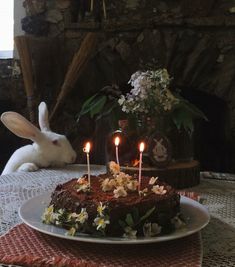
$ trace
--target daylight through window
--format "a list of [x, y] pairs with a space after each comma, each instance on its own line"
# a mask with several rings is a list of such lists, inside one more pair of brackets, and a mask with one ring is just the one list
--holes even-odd
[[14, 28], [13, 30], [14, 24], [14, 0], [9, 0], [5, 1], [0, 1], [0, 58], [12, 58], [13, 54], [13, 40]]

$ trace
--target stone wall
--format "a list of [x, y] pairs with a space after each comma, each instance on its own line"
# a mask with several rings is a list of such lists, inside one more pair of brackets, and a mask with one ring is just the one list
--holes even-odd
[[[100, 128], [95, 127], [93, 121], [84, 120], [84, 125], [77, 130], [76, 115], [85, 99], [105, 86], [115, 83], [124, 88], [131, 74], [141, 67], [139, 65], [155, 61], [156, 66], [166, 67], [173, 78], [173, 89], [181, 89], [183, 94], [202, 109], [209, 118], [209, 122], [203, 122], [196, 128], [199, 145], [195, 151], [204, 168], [225, 171], [234, 171], [235, 141], [235, 45], [235, 1], [222, 0], [218, 1], [212, 0], [177, 0], [161, 1], [157, 0], [83, 1], [45, 1], [25, 1], [26, 10], [28, 15], [24, 21], [23, 27], [26, 32], [34, 36], [31, 41], [32, 58], [34, 67], [36, 104], [43, 98], [52, 109], [56, 99], [73, 54], [78, 50], [85, 34], [90, 31], [100, 32], [100, 39], [96, 52], [52, 121], [54, 129], [69, 134], [75, 146], [80, 147], [84, 139], [96, 136]], [[215, 138], [206, 137], [208, 131], [214, 133]], [[97, 153], [102, 155], [102, 140]], [[212, 151], [210, 155], [203, 157], [208, 150]]]
[[[21, 74], [19, 68], [19, 64], [18, 60], [6, 59], [0, 61], [0, 114], [6, 111], [12, 110], [17, 111], [24, 114], [27, 114], [27, 109], [25, 105], [25, 96], [23, 82]], [[0, 171], [5, 164], [12, 153], [19, 147], [23, 145], [24, 141], [10, 133], [1, 122], [0, 127], [0, 145], [1, 149], [0, 156]]]

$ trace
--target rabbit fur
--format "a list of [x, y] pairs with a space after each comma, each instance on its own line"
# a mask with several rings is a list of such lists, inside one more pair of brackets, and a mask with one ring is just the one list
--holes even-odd
[[20, 137], [32, 140], [33, 142], [32, 144], [24, 146], [16, 150], [12, 155], [8, 161], [2, 173], [2, 175], [8, 174], [17, 171], [35, 171], [42, 167], [57, 166], [62, 166], [65, 164], [69, 164], [74, 162], [76, 158], [76, 153], [73, 149], [70, 143], [64, 135], [61, 135], [51, 131], [49, 125], [48, 114], [48, 110], [45, 102], [41, 102], [38, 108], [39, 113], [39, 117], [38, 117], [40, 129], [34, 126], [34, 125], [21, 115], [15, 112], [4, 112], [1, 116], [1, 120], [6, 127], [12, 132], [16, 135]]

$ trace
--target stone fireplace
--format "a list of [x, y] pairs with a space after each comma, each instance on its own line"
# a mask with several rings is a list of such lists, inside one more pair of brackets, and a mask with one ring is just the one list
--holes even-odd
[[[68, 135], [76, 150], [80, 152], [83, 141], [89, 138], [94, 139], [96, 144], [92, 161], [98, 163], [104, 163], [104, 142], [109, 131], [108, 120], [97, 123], [85, 116], [79, 125], [76, 122], [76, 116], [79, 112], [82, 104], [87, 98], [107, 85], [117, 84], [124, 91], [131, 74], [140, 68], [144, 64], [154, 63], [159, 67], [166, 67], [170, 74], [174, 78], [172, 86], [174, 90], [181, 90], [182, 95], [193, 103], [203, 111], [207, 117], [208, 121], [195, 121], [194, 146], [195, 158], [201, 162], [201, 169], [226, 172], [235, 172], [235, 85], [235, 8], [235, 4], [225, 0], [191, 1], [184, 0], [170, 1], [143, 1], [135, 0], [105, 1], [70, 1], [66, 4], [48, 5], [37, 14], [30, 14], [29, 1], [25, 1], [28, 14], [33, 24], [22, 24], [26, 33], [33, 35], [30, 40], [35, 84], [34, 92], [36, 105], [42, 100], [46, 101], [51, 109], [54, 105], [73, 55], [78, 50], [85, 35], [91, 31], [99, 33], [99, 42], [93, 56], [83, 70], [75, 86], [66, 97], [52, 120], [53, 129]], [[40, 16], [44, 31], [38, 32], [35, 26]], [[84, 155], [79, 152], [78, 162], [84, 162]], [[15, 103], [15, 107], [23, 106]], [[13, 98], [13, 103], [18, 101]]]

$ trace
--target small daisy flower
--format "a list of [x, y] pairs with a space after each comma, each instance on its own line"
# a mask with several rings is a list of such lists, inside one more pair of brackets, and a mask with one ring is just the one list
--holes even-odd
[[151, 177], [151, 179], [149, 181], [149, 185], [154, 185], [158, 179], [158, 177]]
[[124, 230], [125, 232], [123, 236], [124, 237], [132, 239], [135, 239], [137, 234], [137, 231], [132, 229], [130, 226], [127, 226], [127, 228], [126, 226]]
[[90, 190], [89, 184], [83, 184], [80, 186], [79, 187], [77, 190], [77, 192], [82, 192], [80, 191], [85, 192], [86, 192]]
[[86, 212], [86, 208], [82, 208], [80, 213], [77, 215], [76, 222], [78, 222], [82, 224], [86, 223], [85, 222], [88, 218], [88, 213]]
[[97, 207], [97, 211], [99, 215], [99, 216], [103, 216], [104, 215], [103, 212], [106, 208], [106, 205], [103, 205], [101, 201], [100, 203]]
[[111, 161], [109, 164], [109, 168], [111, 173], [115, 175], [116, 174], [120, 173], [120, 168], [119, 164], [115, 163], [117, 162]]
[[45, 224], [49, 224], [54, 222], [55, 219], [54, 214], [54, 207], [55, 206], [51, 205], [47, 208], [46, 208], [42, 216], [42, 220]]
[[119, 186], [112, 192], [114, 193], [114, 197], [116, 198], [123, 197], [127, 196], [127, 193], [123, 186]]
[[107, 224], [110, 224], [110, 221], [104, 217], [96, 217], [94, 221], [95, 226], [97, 226], [96, 228], [97, 230], [104, 229], [105, 229]]
[[172, 220], [171, 218], [171, 223], [174, 224], [175, 228], [177, 229], [181, 228], [185, 226], [185, 222], [182, 221], [179, 217], [180, 216], [175, 216]]
[[156, 223], [145, 223], [143, 227], [143, 232], [145, 237], [150, 237], [155, 236], [161, 233], [161, 229], [163, 228]]
[[101, 184], [102, 191], [106, 192], [110, 191], [114, 189], [116, 184], [115, 180], [113, 179], [106, 178]]
[[67, 231], [66, 235], [73, 236], [74, 236], [76, 232], [76, 228], [74, 227], [72, 227]]
[[142, 196], [140, 195], [146, 196], [148, 192], [148, 189], [146, 188], [141, 191], [139, 191], [139, 195]]
[[127, 183], [126, 187], [128, 187], [126, 188], [132, 191], [136, 191], [138, 186], [138, 182], [135, 180], [131, 180]]
[[153, 185], [152, 191], [156, 194], [162, 195], [166, 194], [167, 191], [164, 189], [164, 186], [155, 185], [154, 187]]

